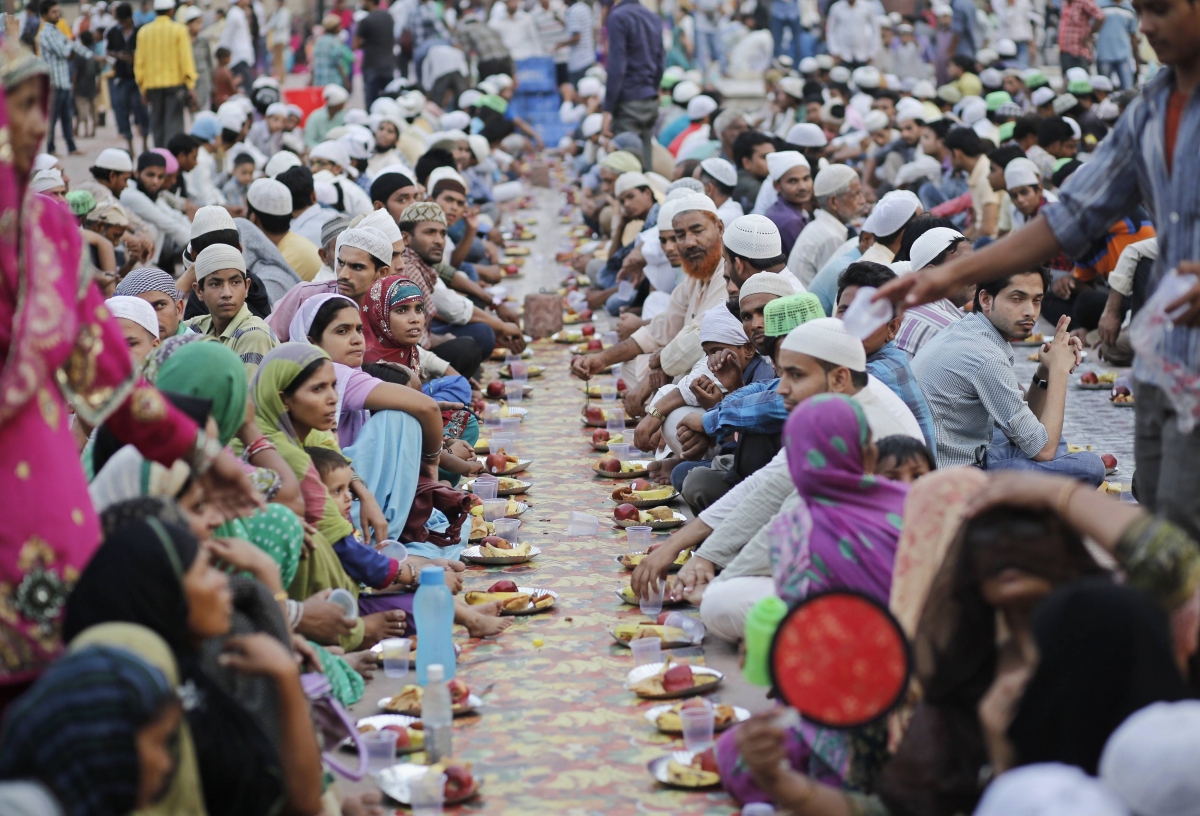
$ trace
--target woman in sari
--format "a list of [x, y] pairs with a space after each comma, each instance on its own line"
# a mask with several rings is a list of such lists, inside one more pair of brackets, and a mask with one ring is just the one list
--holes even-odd
[[211, 488], [215, 499], [232, 517], [259, 503], [239, 464], [135, 373], [119, 326], [103, 304], [103, 295], [90, 281], [90, 268], [82, 255], [78, 226], [68, 208], [27, 189], [32, 165], [45, 132], [50, 88], [47, 66], [11, 39], [0, 45], [0, 227], [0, 488], [6, 506], [5, 523], [0, 526], [0, 598], [12, 614], [0, 621], [0, 710], [29, 684], [62, 649], [59, 630], [64, 599], [99, 543], [99, 530], [78, 458], [71, 417], [92, 427], [107, 419], [117, 436], [165, 466], [184, 458]]
[[[772, 522], [772, 561], [777, 595], [792, 606], [814, 593], [836, 589], [855, 590], [886, 604], [890, 590], [893, 562], [900, 533], [907, 486], [872, 474], [877, 455], [865, 416], [856, 402], [842, 395], [820, 394], [801, 403], [792, 413], [782, 434], [789, 468], [800, 498], [793, 509], [781, 511]], [[871, 762], [883, 756], [882, 733], [879, 727], [840, 731], [805, 724], [788, 732], [786, 754], [791, 767], [830, 784], [860, 789], [872, 775]], [[737, 729], [732, 729], [718, 742], [718, 759], [725, 788], [742, 802], [769, 801], [769, 796], [758, 788], [738, 749]]]

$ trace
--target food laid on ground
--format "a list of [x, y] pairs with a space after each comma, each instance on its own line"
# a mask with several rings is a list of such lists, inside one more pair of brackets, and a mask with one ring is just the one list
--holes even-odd
[[587, 354], [599, 352], [613, 347], [613, 343], [605, 343], [600, 339], [592, 336], [587, 342], [579, 343], [570, 347], [570, 351], [575, 354]]
[[[484, 398], [491, 400], [505, 400], [507, 396], [506, 387], [505, 383], [498, 380], [490, 381], [485, 387], [484, 392]], [[525, 384], [522, 389], [523, 398], [528, 398], [533, 394], [534, 388], [530, 384]]]
[[481, 541], [484, 537], [494, 535], [495, 528], [493, 523], [484, 521], [481, 515], [471, 515], [470, 521], [471, 525], [468, 541]]
[[634, 478], [648, 473], [649, 460], [632, 460], [622, 461], [613, 456], [607, 456], [599, 460], [593, 469], [600, 476], [615, 478]]
[[[421, 702], [423, 695], [423, 688], [418, 685], [405, 685], [399, 694], [378, 701], [379, 707], [389, 712], [419, 717], [421, 712]], [[451, 708], [454, 714], [468, 713], [478, 707], [482, 701], [476, 696], [470, 693], [469, 686], [460, 678], [456, 677], [448, 682], [451, 699]]]
[[485, 552], [482, 542], [480, 544], [467, 547], [460, 553], [460, 561], [491, 566], [510, 565], [528, 562], [540, 554], [541, 550], [535, 546], [523, 544], [513, 550], [493, 549]]
[[591, 320], [593, 316], [592, 310], [586, 309], [578, 312], [568, 309], [564, 311], [563, 320], [563, 324], [570, 325], [584, 323]]
[[650, 664], [639, 667], [630, 672], [627, 687], [637, 695], [648, 699], [682, 697], [705, 693], [716, 688], [724, 676], [718, 671], [704, 667], [694, 667], [686, 663], [678, 663], [669, 655], [664, 663]]
[[[509, 496], [505, 508], [505, 517], [510, 518], [515, 518], [519, 516], [528, 509], [528, 505], [518, 502]], [[474, 516], [481, 518], [483, 513], [482, 502], [475, 494], [471, 494], [472, 500], [472, 506], [469, 512]]]
[[1098, 373], [1090, 371], [1085, 371], [1080, 374], [1078, 382], [1078, 387], [1085, 390], [1100, 390], [1110, 388], [1116, 381], [1118, 372], [1112, 371]]
[[[505, 476], [498, 477], [497, 495], [501, 497], [514, 495], [526, 492], [532, 485], [531, 483]], [[459, 488], [464, 492], [470, 493], [474, 478], [460, 484]]]
[[444, 774], [446, 778], [443, 790], [444, 804], [453, 805], [466, 801], [479, 793], [482, 785], [481, 781], [472, 775], [472, 764], [456, 761], [449, 761], [428, 766], [412, 763], [397, 764], [379, 771], [376, 777], [380, 788], [387, 796], [404, 805], [412, 805], [412, 796], [411, 785], [428, 774]]
[[485, 557], [516, 557], [529, 555], [532, 545], [526, 542], [515, 544], [497, 536], [491, 535], [483, 538], [480, 543], [479, 548], [481, 555]]
[[592, 446], [595, 451], [607, 452], [609, 443], [617, 444], [625, 442], [623, 433], [611, 433], [605, 428], [597, 428], [592, 434]]
[[557, 343], [569, 344], [570, 343], [578, 343], [584, 341], [585, 335], [581, 329], [564, 329], [551, 335], [550, 339]]
[[488, 454], [484, 461], [485, 471], [490, 474], [499, 476], [513, 474], [523, 471], [532, 463], [532, 459], [521, 459], [514, 455], [508, 454], [502, 447], [500, 450]]
[[643, 525], [658, 529], [664, 529], [681, 525], [686, 522], [686, 517], [666, 506], [653, 507], [648, 510], [641, 510], [632, 504], [624, 503], [614, 509], [614, 519], [617, 526], [624, 527]]
[[658, 638], [665, 645], [691, 645], [691, 639], [683, 629], [661, 625], [645, 623], [630, 623], [628, 624], [618, 624], [612, 631], [612, 635], [618, 642], [627, 645], [633, 641], [645, 638]]
[[712, 748], [691, 757], [690, 762], [685, 763], [673, 758], [669, 759], [666, 766], [666, 782], [671, 785], [686, 788], [700, 788], [714, 786], [720, 784], [720, 776], [716, 760]]
[[518, 417], [523, 419], [528, 413], [528, 409], [520, 407], [511, 407], [506, 403], [502, 402], [500, 406], [500, 418]]
[[530, 247], [518, 246], [515, 247], [511, 246], [509, 247], [505, 247], [505, 254], [509, 256], [526, 256], [530, 254]]
[[[709, 703], [701, 698], [692, 698], [683, 702], [668, 706], [660, 706], [647, 712], [647, 718], [653, 722], [660, 732], [670, 734], [681, 734], [683, 729], [680, 711], [688, 709], [709, 707]], [[747, 717], [749, 713], [744, 709], [739, 710], [733, 706], [722, 704], [711, 705], [714, 712], [714, 731], [722, 731]], [[746, 717], [740, 715], [745, 711]]]
[[[608, 421], [609, 411], [596, 405], [587, 405], [582, 412], [582, 418], [585, 424], [591, 427], [604, 427]], [[626, 425], [636, 425], [636, 419], [625, 416]], [[623, 408], [622, 415], [624, 415]]]
[[[616, 557], [617, 562], [629, 570], [633, 570], [651, 552], [655, 551], [661, 544], [652, 545], [646, 552], [629, 553], [625, 554]], [[675, 571], [682, 567], [690, 558], [692, 554], [692, 550], [685, 550], [678, 555], [671, 565], [671, 571]]]
[[1126, 407], [1132, 407], [1134, 403], [1134, 396], [1128, 387], [1123, 385], [1114, 385], [1112, 388], [1112, 394], [1110, 401], [1116, 405]]
[[617, 487], [611, 494], [611, 498], [619, 504], [628, 503], [638, 508], [646, 508], [669, 503], [679, 496], [678, 492], [670, 485], [661, 486], [652, 484], [645, 480], [636, 480], [630, 484]]
[[[543, 376], [544, 371], [543, 367], [532, 364], [527, 366], [527, 377], [532, 378]], [[511, 379], [511, 371], [509, 365], [507, 363], [499, 369], [500, 377], [507, 379]]]
[[495, 601], [500, 603], [501, 613], [511, 615], [528, 614], [549, 609], [554, 606], [557, 600], [557, 593], [541, 589], [526, 587], [517, 587], [512, 581], [502, 580], [494, 584], [485, 591], [471, 591], [464, 594], [464, 601], [469, 605], [479, 605]]
[[[423, 750], [424, 746], [424, 735], [421, 721], [409, 716], [389, 714], [367, 717], [359, 720], [355, 727], [359, 734], [370, 733], [380, 731], [389, 731], [397, 734], [396, 750], [397, 754], [405, 754]], [[353, 745], [348, 740], [344, 745]]]
[[[623, 603], [635, 606], [639, 605], [639, 600], [631, 586], [627, 584], [620, 589], [615, 591], [617, 595]], [[663, 602], [664, 607], [680, 606], [687, 603], [684, 599], [675, 600], [671, 600], [664, 595]]]

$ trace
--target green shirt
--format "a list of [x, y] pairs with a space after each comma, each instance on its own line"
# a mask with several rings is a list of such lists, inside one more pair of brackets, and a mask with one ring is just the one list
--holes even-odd
[[198, 332], [210, 336], [215, 336], [221, 343], [237, 353], [245, 366], [248, 380], [252, 378], [265, 355], [279, 343], [273, 332], [265, 321], [251, 314], [248, 307], [244, 303], [238, 312], [220, 335], [215, 335], [212, 315], [204, 315], [187, 321], [188, 326]]

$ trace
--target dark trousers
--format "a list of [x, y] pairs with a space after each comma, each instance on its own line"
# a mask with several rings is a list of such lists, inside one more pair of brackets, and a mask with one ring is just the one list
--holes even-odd
[[[1069, 299], [1062, 299], [1047, 291], [1042, 304], [1042, 315], [1054, 326], [1062, 315], [1071, 316], [1070, 330], [1081, 329], [1093, 330], [1097, 328], [1107, 303], [1109, 290], [1105, 288], [1081, 288]], [[1122, 312], [1129, 308], [1129, 299], [1125, 297], [1122, 307]]]
[[156, 148], [165, 148], [170, 139], [184, 131], [184, 112], [187, 106], [188, 91], [184, 85], [150, 89], [146, 92], [151, 120], [151, 130]]
[[371, 105], [383, 92], [394, 77], [390, 74], [385, 73], [379, 74], [368, 74], [364, 72], [363, 77], [363, 87], [365, 103], [365, 107], [369, 109]]
[[76, 152], [76, 147], [73, 137], [73, 108], [72, 91], [68, 89], [52, 88], [50, 102], [49, 132], [48, 137], [47, 152], [55, 153], [55, 128], [57, 123], [61, 123], [61, 128], [66, 145], [69, 152]]
[[432, 348], [434, 353], [444, 360], [458, 373], [469, 378], [475, 375], [479, 369], [483, 356], [479, 347], [474, 340], [468, 337], [457, 337]]
[[131, 78], [114, 78], [110, 84], [113, 110], [118, 131], [123, 138], [132, 142], [133, 132], [130, 120], [131, 118], [144, 138], [149, 130], [149, 117], [135, 80]]
[[651, 97], [646, 99], [618, 102], [611, 125], [612, 131], [614, 135], [626, 132], [636, 133], [643, 142], [642, 158], [644, 171], [652, 170], [652, 148], [653, 130], [657, 122], [659, 103], [657, 97]]
[[232, 72], [240, 76], [242, 80], [241, 85], [242, 92], [249, 95], [255, 76], [255, 70], [253, 66], [245, 62], [229, 67]]
[[1149, 512], [1176, 524], [1194, 538], [1200, 534], [1200, 428], [1184, 433], [1178, 429], [1175, 409], [1166, 394], [1157, 387], [1144, 382], [1135, 381], [1136, 411], [1135, 421], [1136, 495], [1138, 500]]
[[[481, 359], [487, 359], [495, 348], [496, 342], [494, 330], [486, 324], [474, 322], [463, 325], [455, 325], [449, 324], [435, 318], [431, 323], [430, 330], [437, 335], [451, 334], [458, 338], [466, 338], [472, 340], [479, 347], [481, 354]], [[460, 374], [467, 376], [464, 371], [458, 369]]]

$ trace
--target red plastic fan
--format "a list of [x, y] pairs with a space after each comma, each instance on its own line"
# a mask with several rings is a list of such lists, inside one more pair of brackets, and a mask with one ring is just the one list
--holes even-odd
[[808, 720], [825, 727], [848, 728], [870, 723], [887, 713], [900, 699], [908, 685], [910, 660], [907, 642], [899, 624], [885, 607], [860, 593], [834, 591], [810, 597], [789, 612], [780, 625], [773, 640], [769, 665], [774, 687], [783, 700]]

